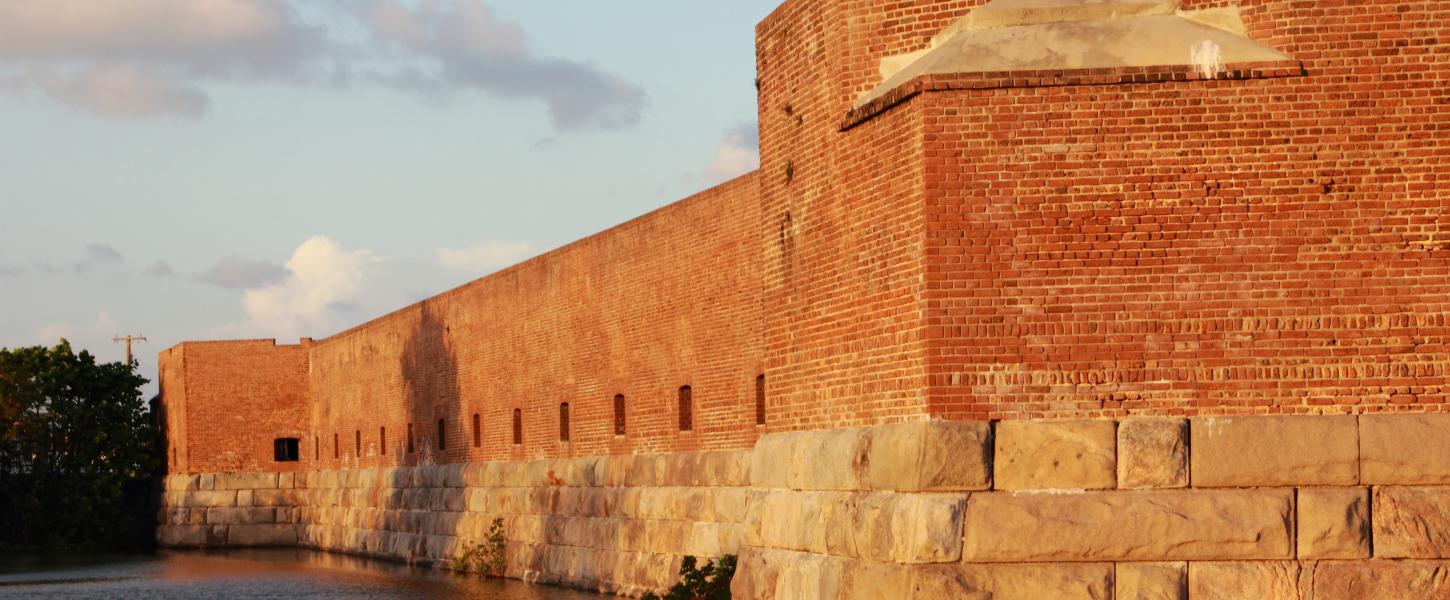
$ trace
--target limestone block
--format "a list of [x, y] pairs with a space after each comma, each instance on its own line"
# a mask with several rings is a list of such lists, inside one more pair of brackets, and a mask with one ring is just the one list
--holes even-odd
[[788, 598], [794, 600], [833, 600], [839, 597], [839, 587], [843, 576], [844, 561], [840, 558], [809, 554], [801, 554], [781, 565], [776, 598]]
[[1443, 575], [1450, 570], [1450, 561], [1397, 561], [1376, 560], [1372, 561], [1325, 561], [1319, 563], [1313, 573], [1312, 596], [1305, 596], [1316, 600], [1394, 600], [1450, 598], [1450, 578]]
[[232, 525], [228, 527], [227, 541], [228, 545], [238, 547], [269, 546], [288, 547], [297, 545], [298, 535], [297, 526], [290, 524], [252, 524], [250, 525]]
[[1375, 487], [1373, 495], [1373, 547], [1375, 558], [1450, 558], [1450, 488], [1438, 487]]
[[632, 487], [650, 487], [660, 485], [661, 481], [665, 479], [664, 472], [667, 465], [667, 457], [660, 455], [635, 455], [631, 460], [625, 475], [625, 485]]
[[964, 560], [977, 562], [1118, 560], [1131, 561], [1288, 559], [1293, 557], [1291, 522], [1293, 507], [1291, 490], [1262, 489], [1199, 491], [1173, 490], [1064, 493], [1060, 494], [982, 493], [971, 495], [966, 508]]
[[[910, 597], [915, 577], [915, 569], [909, 566], [869, 561], [850, 561], [845, 564], [839, 590], [841, 600], [891, 600]], [[945, 598], [955, 596], [939, 596]]]
[[1300, 600], [1299, 588], [1300, 564], [1294, 561], [1262, 561], [1258, 562], [1190, 562], [1188, 569], [1189, 597], [1193, 600]]
[[713, 509], [716, 519], [722, 522], [731, 523], [744, 522], [749, 492], [747, 488], [713, 488], [711, 496], [714, 504]]
[[807, 435], [801, 432], [786, 433], [766, 435], [759, 438], [751, 455], [750, 476], [751, 485], [763, 488], [790, 488], [790, 476], [794, 459], [796, 445]]
[[443, 480], [443, 487], [454, 488], [459, 488], [464, 487], [464, 475], [467, 465], [463, 464], [449, 464], [440, 467]]
[[295, 489], [295, 473], [280, 473], [278, 476], [278, 480], [277, 487], [280, 489]]
[[1298, 558], [1303, 559], [1361, 559], [1370, 557], [1370, 503], [1369, 490], [1365, 488], [1303, 488], [1298, 491], [1297, 502], [1297, 524]]
[[296, 489], [276, 489], [274, 490], [256, 490], [251, 493], [251, 505], [256, 506], [294, 506], [300, 504], [300, 498]]
[[809, 432], [795, 445], [789, 481], [791, 489], [806, 490], [846, 491], [867, 489], [864, 483], [868, 461], [869, 440], [862, 429]]
[[198, 476], [198, 490], [217, 490], [216, 483], [216, 474], [202, 474]]
[[245, 508], [214, 508], [208, 509], [206, 519], [209, 524], [269, 524], [275, 522], [275, 509], [268, 507], [263, 508], [253, 507]]
[[868, 480], [870, 489], [897, 491], [938, 491], [985, 490], [990, 488], [991, 428], [987, 422], [963, 422], [931, 421], [887, 425], [868, 430], [869, 442]]
[[771, 548], [810, 552], [825, 552], [827, 528], [822, 526], [822, 511], [826, 501], [824, 493], [797, 492], [774, 490], [761, 498], [757, 508], [760, 512], [759, 536], [761, 545]]
[[205, 525], [176, 525], [168, 524], [157, 527], [157, 543], [164, 547], [200, 547], [208, 545], [209, 537], [209, 527]]
[[236, 491], [194, 491], [185, 493], [181, 505], [189, 507], [229, 507], [236, 506], [237, 495]]
[[701, 454], [700, 468], [704, 485], [718, 487], [731, 487], [748, 485], [749, 453], [738, 451], [715, 451]]
[[1179, 562], [1167, 563], [1117, 563], [1115, 574], [1115, 600], [1188, 600], [1187, 577], [1187, 563]]
[[1000, 490], [1086, 489], [1110, 489], [1116, 486], [1116, 422], [1099, 420], [1095, 421], [1004, 421], [997, 424], [995, 438], [994, 487]]
[[[962, 526], [967, 496], [963, 494], [906, 494], [894, 496], [892, 504], [893, 513], [890, 520], [894, 534], [889, 554], [883, 557], [900, 564], [941, 563], [960, 560], [962, 549]], [[862, 552], [867, 557], [881, 556]]]
[[929, 589], [925, 584], [936, 573], [945, 573], [956, 577], [963, 588], [979, 593], [988, 593], [991, 600], [1099, 600], [1111, 598], [1113, 591], [1113, 565], [1109, 563], [1043, 564], [979, 564], [963, 563], [949, 567], [932, 567], [919, 574], [916, 598], [923, 600], [935, 597], [924, 593]]
[[199, 489], [199, 478], [195, 475], [171, 475], [165, 477], [163, 485], [165, 491], [187, 491]]
[[1118, 474], [1118, 487], [1122, 489], [1152, 489], [1183, 488], [1188, 486], [1188, 420], [1179, 418], [1129, 418], [1120, 422], [1117, 430]]
[[1361, 441], [1363, 483], [1371, 485], [1409, 485], [1450, 484], [1450, 414], [1405, 414], [1401, 415], [1363, 415], [1359, 417]]
[[1359, 439], [1357, 418], [1353, 416], [1251, 416], [1247, 417], [1206, 417], [1193, 419], [1191, 427], [1191, 479], [1193, 487], [1247, 487], [1297, 485], [1357, 485], [1359, 481]]

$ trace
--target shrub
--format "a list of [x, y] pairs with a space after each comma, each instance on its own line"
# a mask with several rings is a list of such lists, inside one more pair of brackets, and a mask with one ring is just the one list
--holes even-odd
[[460, 573], [476, 572], [488, 577], [504, 577], [507, 562], [506, 547], [507, 542], [504, 530], [504, 519], [494, 518], [488, 534], [484, 542], [465, 546], [463, 552], [451, 559], [452, 569]]
[[697, 568], [697, 558], [688, 555], [683, 559], [679, 572], [682, 581], [673, 585], [662, 599], [653, 593], [645, 594], [641, 600], [727, 600], [731, 598], [730, 586], [736, 567], [736, 556], [726, 555], [720, 559], [718, 564], [709, 560], [703, 568]]

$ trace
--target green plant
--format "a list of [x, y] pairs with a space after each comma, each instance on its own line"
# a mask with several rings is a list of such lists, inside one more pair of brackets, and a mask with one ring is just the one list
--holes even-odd
[[507, 561], [506, 549], [507, 541], [504, 529], [504, 519], [495, 517], [484, 542], [466, 545], [461, 553], [450, 560], [453, 571], [462, 573], [477, 572], [487, 577], [504, 577]]
[[727, 555], [719, 559], [718, 565], [715, 561], [708, 561], [703, 568], [698, 568], [697, 559], [692, 556], [686, 556], [682, 561], [679, 573], [681, 581], [670, 588], [663, 598], [651, 593], [645, 594], [641, 600], [727, 600], [731, 598], [730, 586], [736, 567], [736, 556]]

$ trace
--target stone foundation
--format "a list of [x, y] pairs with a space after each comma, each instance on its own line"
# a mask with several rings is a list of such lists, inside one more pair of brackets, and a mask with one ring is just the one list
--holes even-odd
[[509, 535], [507, 576], [629, 595], [668, 586], [683, 556], [740, 555], [734, 590], [737, 598], [1252, 599], [1450, 598], [1450, 507], [1450, 415], [1366, 415], [1362, 416], [1173, 418], [987, 423], [919, 422], [862, 429], [767, 435], [750, 451], [432, 466], [282, 474], [212, 474], [169, 477], [160, 540], [168, 546], [302, 546], [425, 564], [444, 563], [468, 542], [481, 541], [494, 518], [503, 518]]

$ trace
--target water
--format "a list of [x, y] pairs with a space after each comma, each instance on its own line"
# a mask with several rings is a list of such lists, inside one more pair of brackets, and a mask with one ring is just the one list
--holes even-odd
[[170, 552], [152, 556], [86, 557], [56, 555], [0, 556], [0, 598], [100, 598], [124, 600], [163, 599], [207, 600], [225, 598], [295, 598], [328, 599], [374, 598], [386, 599], [449, 598], [480, 600], [599, 600], [599, 595], [513, 581], [483, 579], [359, 558], [298, 549], [236, 550], [210, 553]]

